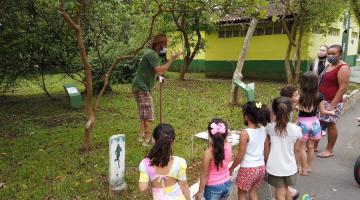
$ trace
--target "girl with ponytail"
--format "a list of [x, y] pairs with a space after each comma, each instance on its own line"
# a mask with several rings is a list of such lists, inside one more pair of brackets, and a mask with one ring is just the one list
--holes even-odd
[[266, 139], [266, 132], [265, 127], [270, 121], [270, 110], [259, 102], [247, 102], [243, 107], [244, 124], [249, 127], [245, 129], [240, 133], [240, 140], [238, 154], [237, 154], [233, 163], [229, 170], [231, 175], [234, 169], [240, 164], [240, 168], [238, 172], [237, 177], [235, 182], [238, 188], [238, 199], [247, 199], [248, 193], [251, 199], [258, 199], [257, 190], [262, 184], [264, 179], [265, 173], [264, 148], [264, 144]]
[[231, 145], [225, 141], [228, 134], [228, 128], [226, 122], [221, 119], [217, 119], [215, 118], [209, 122], [208, 127], [208, 133], [211, 139], [211, 147], [205, 150], [203, 158], [199, 189], [195, 196], [195, 200], [201, 200], [203, 195], [206, 200], [215, 199], [227, 199], [230, 193], [231, 182], [228, 167], [232, 157], [232, 152]]
[[272, 101], [272, 109], [275, 116], [275, 121], [268, 124], [266, 128], [267, 136], [265, 143], [264, 151], [266, 164], [267, 178], [269, 184], [275, 187], [275, 193], [276, 199], [292, 199], [292, 195], [289, 186], [295, 186], [297, 181], [297, 170], [296, 155], [299, 155], [301, 146], [300, 141], [302, 134], [300, 127], [290, 122], [290, 113], [292, 109], [292, 103], [289, 97], [278, 97]]
[[183, 158], [172, 155], [172, 148], [175, 141], [175, 132], [171, 125], [162, 123], [155, 128], [153, 132], [153, 147], [145, 158], [141, 162], [139, 166], [140, 173], [139, 186], [140, 191], [144, 192], [148, 189], [149, 182], [151, 183], [153, 199], [156, 200], [166, 200], [171, 199], [190, 200], [190, 193], [186, 177], [186, 169], [187, 167], [186, 162]]

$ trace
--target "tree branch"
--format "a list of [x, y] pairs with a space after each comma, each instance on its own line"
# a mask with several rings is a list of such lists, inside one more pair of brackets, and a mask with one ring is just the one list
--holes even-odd
[[58, 9], [59, 13], [63, 16], [64, 20], [68, 22], [68, 23], [76, 32], [79, 31], [80, 31], [80, 26], [73, 21], [68, 14], [64, 9], [64, 0], [59, 0], [59, 5]]
[[104, 93], [107, 86], [109, 82], [109, 78], [114, 70], [120, 62], [125, 60], [134, 58], [138, 53], [141, 49], [143, 49], [146, 44], [151, 38], [153, 33], [154, 27], [155, 22], [157, 18], [163, 11], [163, 10], [160, 4], [158, 2], [158, 11], [152, 16], [149, 33], [147, 37], [141, 45], [136, 49], [132, 51], [129, 55], [125, 56], [120, 56], [116, 58], [112, 65], [107, 72], [102, 78], [104, 82], [103, 86], [100, 91], [96, 99], [94, 106], [94, 112], [95, 112], [100, 102], [100, 99], [101, 97]]

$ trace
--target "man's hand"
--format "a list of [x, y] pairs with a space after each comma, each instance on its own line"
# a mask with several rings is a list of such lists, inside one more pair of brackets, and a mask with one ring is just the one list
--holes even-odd
[[177, 59], [179, 56], [183, 54], [183, 52], [179, 51], [175, 52], [175, 54], [172, 50], [171, 52], [170, 59], [173, 61]]

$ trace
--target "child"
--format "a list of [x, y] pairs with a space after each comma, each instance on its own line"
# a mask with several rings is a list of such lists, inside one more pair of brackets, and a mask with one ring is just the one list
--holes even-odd
[[269, 109], [264, 106], [263, 107], [261, 103], [249, 102], [243, 106], [243, 113], [245, 125], [249, 127], [241, 132], [240, 137], [240, 141], [238, 153], [232, 165], [229, 170], [231, 175], [235, 167], [240, 163], [240, 168], [236, 180], [236, 184], [238, 187], [238, 195], [239, 199], [247, 199], [247, 193], [249, 193], [250, 199], [258, 199], [257, 190], [263, 182], [265, 174], [264, 149], [264, 144], [266, 137], [266, 132], [264, 127], [270, 120], [270, 113]]
[[151, 184], [153, 199], [156, 200], [181, 199], [190, 200], [190, 193], [186, 179], [186, 161], [182, 158], [176, 156], [172, 156], [172, 149], [175, 139], [175, 132], [171, 125], [167, 124], [160, 124], [153, 130], [153, 141], [154, 145], [146, 157], [141, 162], [139, 166], [140, 173], [139, 184], [139, 189], [143, 192], [147, 190], [150, 181]]
[[[298, 109], [299, 98], [300, 98], [299, 92], [297, 88], [293, 85], [288, 85], [280, 89], [280, 96], [290, 98], [290, 100], [292, 104], [292, 111], [290, 112], [290, 116], [289, 120], [292, 124], [294, 121], [294, 111], [297, 111]], [[298, 199], [296, 198], [300, 195], [299, 193], [295, 188], [289, 187], [288, 188], [292, 195], [293, 199]], [[299, 156], [297, 156], [297, 163], [300, 163]], [[273, 117], [272, 120], [273, 122], [275, 119], [275, 117]]]
[[294, 86], [293, 85], [289, 85], [282, 88], [281, 88], [280, 92], [280, 96], [285, 97], [291, 98], [290, 99], [292, 103], [292, 112], [290, 114], [290, 122], [293, 122], [293, 111], [297, 110], [298, 106], [299, 99], [300, 97], [298, 89]]
[[297, 122], [297, 124], [301, 127], [303, 136], [301, 141], [302, 147], [300, 153], [300, 161], [301, 159], [299, 170], [300, 175], [306, 176], [311, 170], [311, 166], [314, 155], [314, 141], [321, 139], [321, 128], [320, 123], [317, 116], [317, 113], [320, 107], [320, 113], [324, 115], [335, 115], [335, 111], [329, 111], [325, 110], [324, 103], [324, 97], [319, 91], [318, 81], [318, 77], [315, 73], [311, 72], [306, 72], [303, 76], [301, 82], [300, 88], [301, 92], [299, 103], [299, 116]]
[[301, 128], [296, 125], [289, 122], [289, 118], [292, 108], [292, 104], [289, 98], [285, 97], [278, 97], [272, 102], [272, 107], [275, 117], [275, 121], [268, 124], [266, 128], [267, 136], [265, 143], [264, 151], [266, 164], [266, 170], [268, 174], [268, 180], [269, 184], [275, 187], [275, 191], [276, 199], [291, 199], [291, 193], [288, 186], [295, 186], [297, 177], [297, 167], [294, 150], [299, 151], [300, 140], [302, 136]]
[[226, 138], [228, 134], [228, 128], [226, 122], [220, 119], [213, 119], [208, 125], [208, 133], [211, 138], [212, 143], [210, 148], [205, 150], [203, 158], [199, 189], [195, 196], [195, 200], [200, 200], [203, 194], [206, 200], [215, 199], [227, 199], [230, 193], [231, 183], [230, 179], [230, 175], [228, 166], [231, 161], [232, 157], [232, 149], [230, 144], [226, 142]]

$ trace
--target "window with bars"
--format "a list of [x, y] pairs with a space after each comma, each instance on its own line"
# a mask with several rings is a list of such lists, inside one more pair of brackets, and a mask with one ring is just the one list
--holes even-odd
[[[254, 32], [254, 36], [270, 35], [283, 34], [283, 28], [280, 26], [276, 26], [274, 27], [262, 27], [256, 28]], [[224, 38], [241, 37], [245, 37], [247, 32], [247, 29], [236, 29], [232, 30], [220, 30], [218, 33], [218, 37], [220, 38]]]

